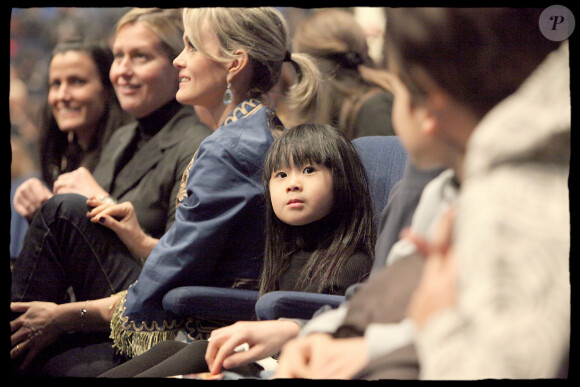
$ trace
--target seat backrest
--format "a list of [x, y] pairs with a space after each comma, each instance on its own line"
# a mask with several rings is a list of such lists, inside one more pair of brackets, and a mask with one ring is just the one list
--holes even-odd
[[376, 223], [378, 223], [382, 210], [386, 206], [390, 191], [394, 184], [402, 178], [407, 160], [407, 154], [400, 141], [397, 136], [369, 136], [356, 138], [352, 141], [365, 167], [369, 180]]

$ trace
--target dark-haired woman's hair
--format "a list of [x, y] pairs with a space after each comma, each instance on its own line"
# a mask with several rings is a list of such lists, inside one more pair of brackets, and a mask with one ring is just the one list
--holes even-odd
[[313, 110], [304, 111], [304, 122], [311, 122], [335, 126], [344, 133], [347, 138], [351, 140], [357, 137], [356, 119], [363, 103], [378, 91], [392, 91], [392, 74], [376, 67], [368, 52], [367, 37], [352, 13], [340, 8], [325, 8], [313, 11], [297, 26], [293, 39], [293, 52], [307, 54], [313, 58], [324, 80], [317, 97], [317, 102]]
[[454, 99], [468, 107], [481, 118], [498, 103], [514, 92], [548, 54], [559, 46], [559, 42], [553, 42], [543, 36], [538, 26], [541, 8], [387, 8], [386, 49], [390, 64], [410, 91], [414, 102], [419, 102], [426, 97], [427, 91], [416, 76], [418, 68], [422, 70]]
[[292, 236], [293, 227], [279, 220], [274, 212], [268, 187], [272, 173], [280, 168], [289, 166], [292, 160], [296, 166], [311, 163], [322, 165], [332, 171], [334, 202], [330, 215], [331, 223], [336, 225], [331, 237], [312, 254], [303, 269], [297, 288], [305, 288], [307, 284], [318, 283], [318, 291], [332, 287], [348, 259], [359, 251], [373, 259], [376, 236], [372, 204], [367, 176], [363, 165], [354, 146], [342, 133], [332, 126], [325, 125], [303, 124], [288, 129], [275, 140], [267, 153], [264, 164], [263, 183], [265, 187], [266, 213], [266, 244], [263, 270], [260, 282], [260, 294], [277, 290], [278, 281], [288, 267], [290, 256], [298, 249]]
[[71, 171], [83, 165], [92, 172], [97, 163], [102, 147], [110, 137], [114, 130], [126, 123], [129, 119], [129, 115], [122, 110], [119, 103], [109, 78], [109, 70], [113, 59], [111, 51], [105, 46], [96, 43], [77, 41], [66, 41], [58, 44], [53, 50], [51, 60], [55, 55], [73, 51], [83, 52], [89, 55], [95, 64], [102, 84], [106, 92], [108, 100], [105, 106], [105, 110], [99, 122], [89, 149], [82, 155], [70, 155], [65, 170], [61, 169], [61, 161], [69, 144], [67, 132], [61, 132], [52, 113], [52, 109], [46, 100], [40, 119], [39, 159], [41, 172], [43, 180], [51, 187], [58, 176], [62, 173]]

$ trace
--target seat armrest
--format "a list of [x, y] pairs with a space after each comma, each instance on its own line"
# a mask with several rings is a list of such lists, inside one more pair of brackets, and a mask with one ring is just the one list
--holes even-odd
[[275, 291], [264, 294], [260, 297], [256, 303], [256, 314], [259, 320], [274, 320], [282, 317], [287, 318], [311, 319], [314, 313], [322, 307], [328, 305], [335, 309], [345, 300], [344, 296], [290, 291]]
[[162, 300], [163, 306], [166, 310], [171, 312], [180, 317], [193, 317], [207, 319], [214, 319], [230, 321], [249, 320], [255, 319], [255, 304], [258, 299], [258, 291], [253, 290], [197, 286], [186, 286], [173, 289], [166, 294]]

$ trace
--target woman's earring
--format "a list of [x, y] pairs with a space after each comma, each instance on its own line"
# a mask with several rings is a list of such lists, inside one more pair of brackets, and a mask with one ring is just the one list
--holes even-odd
[[232, 93], [230, 88], [231, 86], [230, 82], [228, 80], [227, 85], [227, 87], [223, 97], [223, 102], [225, 105], [229, 105], [232, 101]]

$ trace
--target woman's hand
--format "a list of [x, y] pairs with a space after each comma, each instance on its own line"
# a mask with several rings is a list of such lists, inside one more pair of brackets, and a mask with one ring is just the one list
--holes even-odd
[[97, 182], [89, 170], [84, 167], [80, 167], [72, 172], [62, 174], [58, 177], [53, 186], [53, 194], [74, 193], [80, 194], [88, 198], [93, 197], [103, 197], [109, 195]]
[[86, 214], [92, 223], [99, 223], [115, 232], [119, 238], [127, 247], [135, 257], [142, 260], [146, 259], [158, 241], [158, 240], [146, 234], [140, 226], [133, 206], [130, 202], [126, 202], [115, 204], [101, 201], [93, 197], [87, 200], [88, 205], [94, 208]]
[[283, 347], [274, 378], [334, 379], [350, 379], [368, 364], [369, 360], [367, 344], [364, 337], [360, 337], [336, 339], [326, 333], [316, 333], [291, 341]]
[[13, 201], [14, 209], [29, 221], [31, 221], [35, 214], [44, 202], [51, 198], [54, 194], [37, 178], [30, 178], [25, 181], [16, 189]]
[[[300, 329], [299, 325], [294, 322], [286, 320], [274, 320], [272, 321], [261, 321], [239, 322], [229, 326], [212, 331], [205, 357], [209, 369], [212, 374], [216, 374], [220, 372], [223, 367], [227, 369], [236, 367], [277, 354], [285, 343], [292, 338], [296, 337]], [[246, 342], [250, 348], [246, 351], [234, 352], [234, 349]]]
[[14, 302], [9, 306], [13, 312], [24, 313], [10, 322], [11, 334], [11, 346], [10, 357], [13, 359], [23, 356], [25, 357], [21, 365], [21, 369], [25, 369], [39, 352], [53, 343], [65, 332], [65, 327], [58, 324], [56, 320], [59, 313], [57, 304], [49, 302]]

